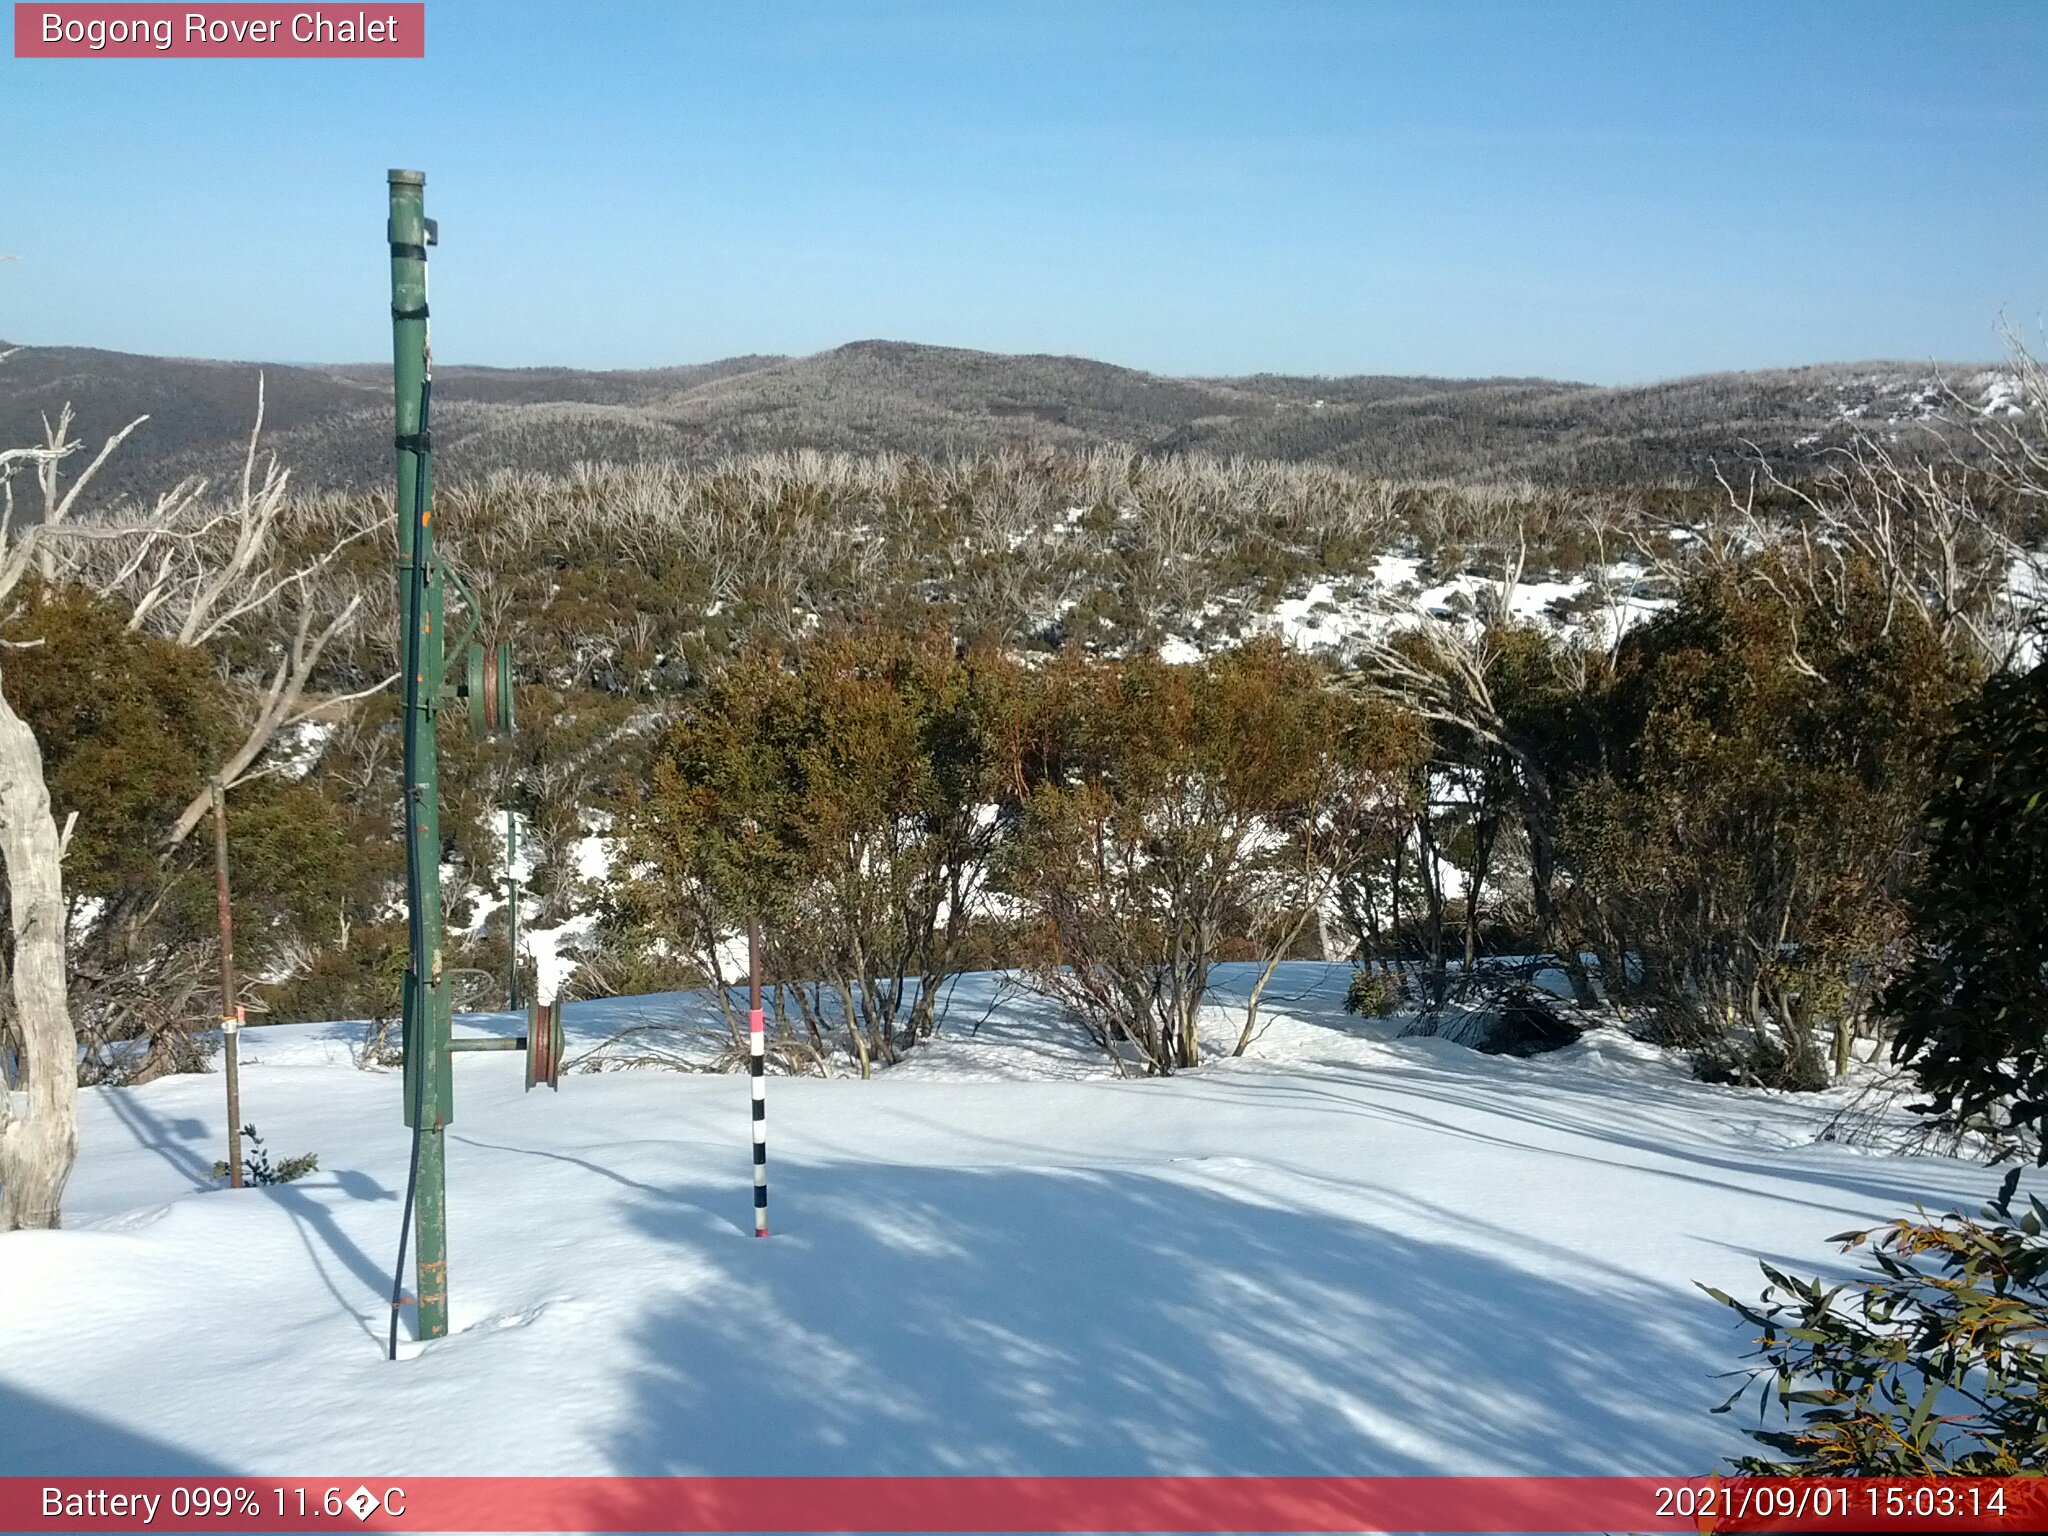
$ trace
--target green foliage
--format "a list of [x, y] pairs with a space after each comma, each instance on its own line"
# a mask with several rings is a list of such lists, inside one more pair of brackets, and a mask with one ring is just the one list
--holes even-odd
[[78, 587], [30, 592], [22, 609], [0, 627], [0, 638], [16, 644], [8, 653], [6, 684], [9, 700], [36, 733], [57, 820], [78, 813], [64, 863], [67, 895], [106, 897], [158, 876], [169, 821], [204, 787], [207, 773], [234, 735], [233, 700], [204, 653], [127, 628], [124, 614]]
[[[217, 1018], [217, 913], [210, 823], [174, 848], [168, 841], [172, 824], [245, 730], [235, 690], [207, 653], [130, 628], [122, 612], [76, 586], [49, 591], [32, 588], [0, 633], [20, 647], [9, 651], [8, 696], [37, 733], [59, 822], [76, 813], [64, 864], [65, 889], [72, 903], [70, 992], [88, 1077], [116, 1073], [131, 1081], [202, 1066], [207, 1052], [193, 1029]], [[384, 837], [322, 779], [289, 782], [261, 773], [229, 792], [231, 860], [237, 955], [242, 976], [291, 971], [379, 901], [389, 870]], [[99, 1049], [146, 1038], [147, 1050]]]
[[358, 923], [332, 941], [315, 947], [295, 974], [264, 989], [271, 1018], [279, 1022], [321, 1021], [339, 1017], [386, 1021], [399, 1017], [409, 940], [405, 917], [394, 920]]
[[[711, 677], [672, 728], [646, 788], [622, 823], [636, 876], [611, 895], [594, 964], [608, 976], [639, 973], [623, 959], [635, 950], [713, 970], [720, 945], [752, 916], [763, 922], [770, 978], [799, 983], [790, 994], [816, 1041], [845, 1027], [862, 1060], [889, 1060], [934, 1028], [933, 1006], [946, 979], [971, 963], [1021, 962], [1112, 1050], [1132, 1049], [1148, 1070], [1169, 1071], [1197, 1059], [1194, 1024], [1215, 958], [1289, 953], [1334, 873], [1357, 859], [1389, 786], [1408, 773], [1424, 739], [1412, 717], [1332, 686], [1319, 664], [1269, 640], [1184, 668], [1143, 656], [1121, 661], [1068, 654], [1036, 673], [995, 655], [959, 655], [948, 640], [858, 633], [810, 639], [787, 656], [759, 650]], [[1010, 914], [998, 919], [983, 895], [1003, 896]]]
[[1403, 1002], [1403, 992], [1399, 975], [1377, 967], [1361, 966], [1353, 971], [1348, 985], [1344, 1002], [1345, 1009], [1349, 1014], [1383, 1018], [1392, 1015]]
[[[1425, 908], [1432, 959], [1461, 915], [1475, 949], [1512, 931], [1520, 946], [1601, 954], [1616, 996], [1639, 974], [1685, 1038], [1730, 1042], [1728, 1071], [1785, 1082], [1818, 1071], [1801, 1042], [1812, 1020], [1864, 1007], [1900, 942], [1918, 767], [1945, 686], [1907, 615], [1891, 634], [1870, 622], [1869, 594], [1795, 604], [1760, 584], [1753, 571], [1703, 585], [1607, 660], [1472, 604], [1484, 618], [1478, 727], [1443, 724], [1423, 774], [1412, 719], [1400, 726], [1353, 715], [1300, 660], [1258, 662], [1249, 653], [1176, 682], [1146, 657], [1169, 632], [1207, 647], [1247, 631], [1279, 595], [1326, 581], [1340, 601], [1362, 592], [1380, 555], [1426, 556], [1436, 578], [1496, 565], [1507, 548], [1563, 576], [1606, 563], [1609, 528], [1655, 537], [1645, 518], [1698, 526], [1722, 499], [1696, 485], [1645, 489], [1638, 506], [1595, 506], [1583, 492], [1368, 477], [1473, 450], [1478, 427], [1521, 411], [1620, 412], [1627, 442], [1660, 459], [1693, 453], [1702, 385], [1657, 403], [1504, 382], [1416, 391], [1416, 381], [1240, 381], [1153, 385], [1037, 359], [1020, 364], [1064, 402], [1077, 388], [1092, 404], [1069, 418], [1022, 404], [1007, 384], [996, 439], [929, 405], [890, 419], [905, 444], [947, 444], [944, 458], [876, 454], [872, 416], [857, 431], [806, 440], [800, 420], [938, 372], [983, 402], [1009, 364], [862, 346], [800, 370], [823, 394], [773, 403], [782, 373], [726, 379], [716, 407], [754, 403], [664, 463], [669, 428], [611, 425], [617, 462], [555, 462], [577, 435], [493, 403], [451, 404], [450, 438], [526, 468], [451, 481], [441, 494], [449, 553], [473, 579], [491, 630], [519, 638], [522, 730], [510, 743], [444, 732], [442, 824], [455, 921], [496, 880], [507, 804], [528, 832], [530, 921], [557, 923], [592, 898], [571, 859], [575, 841], [612, 813], [641, 877], [596, 894], [605, 906], [580, 986], [671, 985], [712, 974], [712, 954], [749, 912], [766, 920], [772, 969], [818, 980], [801, 1003], [823, 1027], [862, 1020], [864, 1048], [884, 1056], [928, 1026], [925, 977], [1000, 959], [1049, 974], [1083, 947], [1121, 955], [1106, 1007], [1186, 1016], [1211, 958], [1299, 953], [1334, 899], [1371, 954], [1412, 951]], [[256, 613], [213, 644], [211, 661], [137, 639], [102, 614], [44, 665], [38, 707], [81, 785], [57, 800], [82, 811], [67, 871], [74, 894], [104, 896], [80, 945], [81, 1017], [210, 1013], [208, 839], [155, 845], [262, 686], [289, 623]], [[396, 703], [388, 693], [336, 706], [316, 764], [301, 780], [265, 771], [231, 795], [238, 948], [273, 1009], [291, 1017], [382, 1013], [396, 991], [382, 929], [399, 888]], [[389, 547], [351, 536], [373, 508], [359, 496], [295, 499], [276, 529], [282, 557], [342, 546], [336, 582], [362, 584], [368, 621], [329, 652], [311, 694], [356, 695], [389, 670]], [[1287, 449], [1352, 467], [1092, 448], [1108, 421], [1120, 442]], [[502, 973], [503, 919], [455, 938], [449, 963]], [[1253, 832], [1205, 843], [1168, 808], [1182, 790]], [[800, 439], [862, 450], [701, 456]], [[1462, 908], [1435, 876], [1454, 865], [1487, 894]], [[1002, 922], [976, 896], [992, 878], [1010, 900]], [[1763, 391], [1773, 410], [1795, 407], [1789, 380]]]
[[[1117, 662], [1067, 655], [1035, 678], [1018, 767], [1017, 833], [1004, 850], [1005, 887], [1025, 903], [1036, 925], [1032, 966], [1037, 982], [1119, 1056], [1130, 1050], [1146, 1072], [1169, 1073], [1199, 1061], [1198, 1021], [1212, 966], [1235, 936], [1257, 934], [1280, 944], [1332, 878], [1364, 855], [1381, 805], [1412, 769], [1421, 736], [1412, 717], [1333, 686], [1318, 663], [1266, 639], [1185, 667], [1144, 655]], [[1269, 926], [1249, 904], [1262, 889], [1283, 922]]]
[[[287, 1157], [274, 1164], [253, 1125], [244, 1125], [241, 1135], [245, 1144], [243, 1163], [245, 1184], [267, 1186], [295, 1182], [318, 1169], [317, 1155], [309, 1153]], [[231, 1173], [227, 1161], [216, 1161], [211, 1169], [215, 1178], [226, 1180]]]
[[[402, 866], [389, 838], [311, 781], [287, 782], [265, 776], [230, 790], [227, 802], [237, 958], [245, 971], [271, 970], [294, 959], [304, 949], [320, 949], [343, 940], [352, 914], [368, 913]], [[199, 910], [192, 914], [195, 933], [209, 932], [216, 919], [211, 880], [200, 880]]]
[[1760, 1330], [1755, 1353], [1764, 1360], [1718, 1411], [1726, 1412], [1755, 1386], [1761, 1417], [1774, 1403], [1792, 1427], [1750, 1432], [1777, 1456], [1742, 1458], [1739, 1469], [1762, 1475], [2009, 1476], [2048, 1468], [2048, 1303], [2048, 1210], [2037, 1197], [2016, 1217], [2011, 1206], [2019, 1172], [2015, 1169], [1979, 1221], [1959, 1215], [1904, 1220], [1837, 1238], [1846, 1251], [1865, 1249], [1866, 1273], [1856, 1281], [1835, 1285], [1792, 1277], [1767, 1264], [1761, 1266], [1769, 1284], [1754, 1307], [1711, 1287], [1702, 1288]]
[[1937, 739], [1965, 676], [1930, 628], [1891, 603], [1875, 579], [1851, 566], [1838, 589], [1822, 591], [1779, 564], [1710, 573], [1688, 584], [1676, 608], [1629, 635], [1610, 681], [1596, 699], [1601, 759], [1567, 797], [1562, 844], [1613, 954], [1633, 953], [1641, 966], [1640, 984], [1676, 1041], [1705, 1049], [1711, 1069], [1782, 1086], [1816, 1086], [1824, 1078], [1814, 1031], [1823, 1023], [1862, 1011], [1906, 932], [1902, 892]]
[[[752, 919], [764, 922], [775, 975], [819, 985], [795, 994], [814, 1033], [846, 1027], [861, 1058], [889, 1060], [934, 1029], [942, 984], [961, 967], [997, 829], [984, 812], [996, 801], [1019, 671], [1001, 657], [960, 658], [945, 636], [857, 633], [810, 640], [792, 658], [757, 651], [717, 676], [671, 730], [646, 796], [628, 819], [628, 851], [643, 874], [615, 905], [617, 918], [713, 971], [720, 940]], [[832, 993], [837, 1017], [828, 1019], [824, 991]]]
[[2048, 662], [2021, 676], [1997, 675], [1965, 710], [1942, 752], [1922, 873], [1909, 898], [1919, 953], [1884, 999], [1898, 1019], [1894, 1056], [1910, 1063], [1935, 1112], [1954, 1126], [1979, 1126], [2033, 1140], [2036, 1160], [2048, 1164]]

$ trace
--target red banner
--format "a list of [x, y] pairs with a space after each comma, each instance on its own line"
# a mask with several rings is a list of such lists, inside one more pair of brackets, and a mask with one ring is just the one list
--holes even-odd
[[822, 1532], [1587, 1532], [2039, 1532], [2048, 1529], [2048, 1479], [1270, 1477], [486, 1478], [0, 1478], [0, 1528], [11, 1531]]
[[232, 3], [228, 4], [16, 3], [14, 7], [14, 53], [17, 58], [423, 58], [424, 54], [424, 3], [361, 3], [315, 4]]

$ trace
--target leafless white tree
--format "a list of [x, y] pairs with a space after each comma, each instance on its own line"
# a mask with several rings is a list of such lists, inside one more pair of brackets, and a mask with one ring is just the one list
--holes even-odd
[[[305, 716], [308, 683], [323, 651], [357, 619], [363, 599], [327, 581], [345, 545], [371, 531], [367, 523], [318, 555], [295, 563], [279, 556], [275, 533], [286, 499], [286, 475], [271, 460], [258, 470], [261, 398], [237, 497], [221, 508], [204, 501], [204, 482], [185, 481], [148, 505], [87, 522], [78, 515], [97, 474], [146, 417], [111, 434], [80, 472], [66, 480], [63, 464], [82, 450], [68, 406], [46, 424], [44, 444], [0, 451], [0, 614], [31, 575], [47, 582], [74, 582], [129, 606], [131, 628], [146, 627], [186, 645], [205, 645], [257, 615], [295, 604], [292, 634], [258, 693], [247, 735], [216, 772], [229, 782], [247, 772], [282, 729]], [[68, 831], [56, 826], [35, 732], [8, 702], [0, 674], [0, 854], [8, 884], [13, 943], [12, 1012], [27, 1100], [25, 1113], [15, 1115], [10, 1094], [0, 1091], [0, 1229], [56, 1226], [76, 1144], [77, 1037], [67, 995], [67, 944], [62, 862]], [[14, 480], [31, 469], [42, 498], [39, 521], [18, 523]], [[172, 847], [191, 833], [210, 803], [203, 793], [179, 816], [165, 842]]]
[[[76, 1146], [76, 1043], [66, 986], [66, 915], [61, 864], [66, 840], [54, 819], [41, 752], [33, 730], [8, 701], [0, 671], [0, 859], [8, 884], [13, 956], [11, 987], [13, 1025], [21, 1056], [14, 1071], [0, 1070], [0, 1230], [56, 1226]], [[15, 592], [30, 575], [58, 580], [82, 543], [125, 533], [147, 535], [151, 524], [81, 528], [71, 520], [81, 492], [144, 417], [113, 435], [66, 489], [60, 482], [60, 464], [84, 446], [70, 435], [72, 416], [68, 408], [49, 424], [42, 446], [0, 450], [0, 614], [9, 610]], [[43, 516], [26, 526], [16, 522], [15, 476], [31, 468], [42, 491]], [[26, 1111], [14, 1113], [11, 1091], [25, 1078]], [[181, 503], [185, 487], [157, 505], [158, 515]]]
[[[117, 598], [130, 610], [129, 629], [146, 629], [186, 646], [205, 648], [254, 620], [289, 616], [291, 626], [251, 695], [245, 734], [212, 774], [231, 787], [247, 773], [282, 732], [322, 712], [328, 713], [389, 686], [390, 677], [341, 696], [307, 699], [313, 675], [331, 646], [358, 623], [366, 606], [364, 594], [336, 577], [348, 547], [380, 530], [381, 523], [365, 515], [313, 554], [286, 555], [281, 548], [280, 521], [288, 506], [289, 472], [261, 450], [265, 392], [260, 377], [256, 414], [235, 494], [223, 504], [205, 500], [200, 484], [154, 514], [154, 527], [172, 536], [151, 541], [152, 556], [107, 554], [81, 562], [80, 575], [103, 595]], [[179, 846], [209, 813], [211, 789], [196, 793], [169, 829], [166, 846]], [[65, 500], [76, 500], [75, 484]]]

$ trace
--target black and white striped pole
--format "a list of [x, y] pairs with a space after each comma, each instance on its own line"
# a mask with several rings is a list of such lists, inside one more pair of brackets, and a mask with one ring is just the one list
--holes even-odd
[[752, 1113], [754, 1232], [757, 1237], [769, 1236], [767, 1208], [767, 1175], [765, 1129], [765, 1023], [762, 1002], [759, 920], [750, 920], [748, 926], [749, 982], [749, 1048]]

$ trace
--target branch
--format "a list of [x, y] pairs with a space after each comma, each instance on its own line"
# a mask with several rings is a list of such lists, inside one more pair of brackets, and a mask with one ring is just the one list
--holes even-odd
[[[315, 667], [328, 646], [352, 621], [364, 602], [358, 592], [316, 634], [311, 609], [302, 610], [292, 644], [273, 674], [253, 725], [240, 746], [219, 767], [216, 776], [228, 782], [241, 777], [293, 718]], [[171, 847], [179, 847], [211, 809], [211, 788], [197, 794], [177, 819], [166, 842]]]
[[96, 456], [74, 480], [60, 499], [58, 495], [57, 461], [78, 446], [66, 436], [73, 412], [68, 402], [60, 412], [58, 421], [53, 429], [45, 419], [48, 455], [40, 471], [45, 497], [45, 527], [54, 527], [64, 521], [81, 494], [112, 455], [129, 436], [150, 418], [147, 414], [138, 417], [106, 439]]

